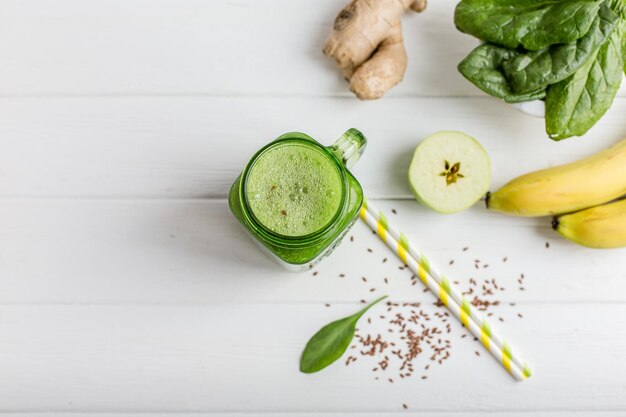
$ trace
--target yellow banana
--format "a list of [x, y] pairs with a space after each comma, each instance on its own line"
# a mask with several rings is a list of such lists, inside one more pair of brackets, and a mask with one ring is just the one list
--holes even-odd
[[574, 213], [561, 216], [553, 220], [553, 228], [563, 236], [581, 245], [593, 248], [614, 248], [626, 246], [626, 200], [621, 200], [616, 202], [594, 207]]
[[488, 194], [487, 201], [487, 207], [492, 210], [521, 216], [539, 216], [552, 215], [572, 212], [611, 201], [626, 194], [626, 139], [615, 145], [590, 157], [568, 164], [538, 171], [521, 176], [513, 180], [494, 193]]

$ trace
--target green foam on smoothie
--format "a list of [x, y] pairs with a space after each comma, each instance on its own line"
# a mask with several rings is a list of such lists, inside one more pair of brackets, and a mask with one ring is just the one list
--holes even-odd
[[255, 218], [265, 227], [275, 233], [286, 236], [303, 236], [316, 232], [323, 228], [333, 219], [342, 202], [342, 177], [333, 160], [320, 149], [302, 144], [287, 143], [277, 145], [268, 149], [258, 157], [249, 172], [246, 183], [246, 197], [250, 208]]

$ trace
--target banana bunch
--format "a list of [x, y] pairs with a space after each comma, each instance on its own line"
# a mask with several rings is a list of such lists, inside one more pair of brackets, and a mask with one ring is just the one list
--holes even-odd
[[626, 195], [626, 139], [617, 144], [593, 156], [568, 164], [538, 171], [521, 176], [511, 181], [496, 192], [487, 195], [487, 208], [496, 211], [521, 216], [554, 216], [553, 228], [563, 236], [581, 245], [594, 248], [626, 247], [626, 200], [618, 200]]

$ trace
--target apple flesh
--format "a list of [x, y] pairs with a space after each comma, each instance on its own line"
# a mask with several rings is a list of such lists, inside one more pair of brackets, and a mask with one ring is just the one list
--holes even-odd
[[455, 213], [469, 208], [488, 192], [491, 178], [489, 156], [477, 140], [463, 133], [454, 131], [444, 131], [433, 134], [422, 141], [415, 150], [408, 172], [409, 182], [417, 200], [424, 205], [440, 213]]

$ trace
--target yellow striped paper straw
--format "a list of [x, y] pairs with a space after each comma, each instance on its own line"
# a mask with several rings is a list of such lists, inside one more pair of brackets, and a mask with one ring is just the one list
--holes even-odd
[[483, 343], [483, 345], [491, 354], [516, 380], [522, 381], [528, 376], [524, 371], [511, 361], [510, 350], [507, 345], [503, 350], [494, 343], [490, 343], [492, 334], [491, 329], [486, 322], [481, 326], [475, 322], [470, 317], [472, 306], [467, 302], [460, 305], [452, 298], [448, 296], [448, 291], [434, 280], [423, 266], [409, 253], [407, 255], [405, 246], [391, 235], [385, 225], [375, 219], [373, 215], [363, 206], [360, 211], [360, 217], [387, 245], [390, 249], [400, 257], [405, 263], [419, 278], [422, 282], [452, 313], [470, 332]]
[[[429, 260], [421, 250], [404, 234], [398, 231], [393, 225], [389, 224], [387, 217], [370, 202], [364, 199], [363, 207], [376, 219], [379, 228], [384, 228], [387, 234], [391, 234], [401, 244], [401, 248], [398, 254], [402, 260], [406, 259], [407, 253], [413, 256], [413, 257], [441, 287], [445, 289], [446, 297], [452, 297], [458, 305], [472, 305], [459, 291], [455, 289], [450, 280], [434, 265]], [[498, 335], [492, 332], [487, 320], [474, 308], [470, 308], [470, 318], [484, 328], [484, 333], [489, 334], [489, 339], [484, 336], [481, 339], [495, 344], [502, 350], [508, 353], [509, 359], [522, 370], [527, 377], [532, 375], [530, 367], [516, 354], [511, 350], [509, 345]]]

